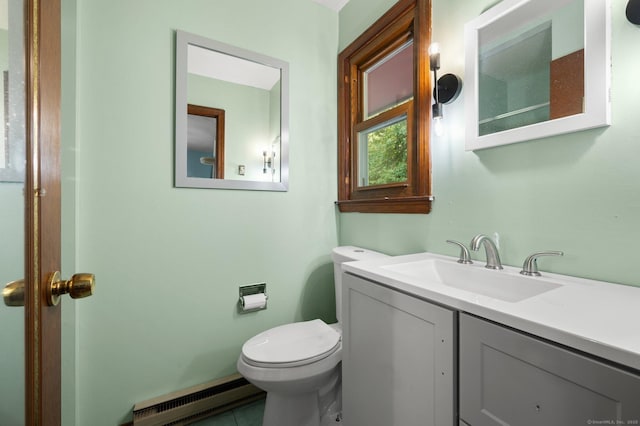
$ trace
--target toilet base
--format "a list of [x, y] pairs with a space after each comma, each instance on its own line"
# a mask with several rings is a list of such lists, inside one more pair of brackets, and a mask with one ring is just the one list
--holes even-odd
[[268, 391], [267, 396], [262, 426], [320, 426], [320, 415], [317, 397], [317, 393], [313, 393], [298, 395], [283, 395]]
[[299, 393], [294, 395], [290, 393], [267, 392], [265, 407], [262, 426], [333, 426], [341, 424], [341, 390], [339, 374], [336, 374], [324, 388], [310, 393]]

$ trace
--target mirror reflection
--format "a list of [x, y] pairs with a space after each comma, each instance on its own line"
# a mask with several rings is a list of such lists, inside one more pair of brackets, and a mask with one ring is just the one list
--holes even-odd
[[465, 25], [465, 72], [467, 87], [465, 94], [465, 149], [474, 150], [536, 139], [609, 125], [611, 120], [610, 83], [611, 45], [611, 8], [608, 0], [502, 0]]
[[285, 62], [178, 30], [176, 53], [176, 186], [181, 187], [270, 190], [282, 191], [287, 190], [288, 162], [287, 140], [288, 130], [288, 66]]
[[[0, 117], [3, 121], [0, 125], [0, 234], [2, 241], [0, 248], [0, 288], [4, 288], [7, 283], [21, 279], [25, 275], [24, 256], [24, 213], [25, 143], [25, 96], [24, 73], [25, 52], [24, 47], [24, 3], [19, 0], [0, 1], [0, 71], [0, 90], [2, 97], [0, 104]], [[0, 299], [0, 394], [0, 423], [4, 425], [25, 425], [25, 386], [25, 345], [24, 308], [6, 306], [4, 301]]]
[[584, 112], [583, 106], [584, 92], [584, 13], [583, 0], [559, 0], [547, 9], [543, 15], [532, 18], [523, 14], [526, 19], [518, 22], [518, 16], [500, 20], [480, 30], [478, 36], [479, 47], [478, 92], [479, 135], [485, 135]]
[[[22, 24], [20, 20], [22, 16], [22, 1], [9, 2], [0, 0], [0, 9], [3, 13], [0, 17], [0, 85], [1, 98], [0, 103], [0, 182], [24, 182], [25, 162], [24, 133], [24, 64]], [[13, 25], [9, 26], [10, 21]]]

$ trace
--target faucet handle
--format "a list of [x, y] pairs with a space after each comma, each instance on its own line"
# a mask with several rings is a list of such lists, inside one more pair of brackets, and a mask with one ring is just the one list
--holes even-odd
[[465, 245], [464, 244], [454, 240], [446, 240], [446, 242], [452, 244], [456, 245], [460, 247], [460, 253], [459, 258], [457, 262], [463, 264], [471, 264], [473, 263], [471, 259], [470, 260], [470, 255], [469, 251]]
[[542, 252], [537, 252], [527, 257], [523, 264], [523, 268], [520, 272], [520, 274], [528, 276], [541, 276], [537, 266], [537, 258], [541, 256], [563, 256], [563, 251], [544, 251]]

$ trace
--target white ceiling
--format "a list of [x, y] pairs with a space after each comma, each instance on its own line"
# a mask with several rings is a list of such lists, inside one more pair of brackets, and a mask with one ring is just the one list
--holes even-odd
[[203, 48], [193, 45], [188, 45], [188, 72], [224, 81], [251, 86], [266, 90], [271, 90], [280, 79], [280, 70], [261, 64], [215, 51]]
[[335, 11], [340, 11], [343, 6], [348, 3], [349, 0], [313, 0], [313, 1], [329, 8]]

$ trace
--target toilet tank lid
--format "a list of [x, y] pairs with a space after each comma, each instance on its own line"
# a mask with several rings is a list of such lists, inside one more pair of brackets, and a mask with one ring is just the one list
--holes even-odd
[[296, 362], [317, 357], [332, 350], [339, 342], [341, 337], [339, 333], [320, 319], [310, 321], [293, 323], [280, 326], [267, 330], [249, 339], [242, 347], [243, 356], [254, 362], [279, 364]]
[[332, 261], [339, 263], [353, 261], [366, 260], [384, 257], [388, 257], [388, 255], [382, 253], [367, 249], [355, 246], [340, 246], [332, 249]]

